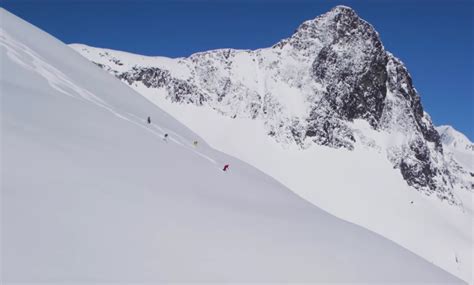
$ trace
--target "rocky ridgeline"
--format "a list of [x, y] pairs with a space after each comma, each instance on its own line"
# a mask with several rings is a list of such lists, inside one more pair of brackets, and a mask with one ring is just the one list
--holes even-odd
[[[187, 58], [176, 59], [176, 66], [167, 68], [165, 64], [153, 66], [129, 63], [130, 69], [123, 70], [123, 60], [114, 55], [96, 49], [100, 56], [96, 63], [130, 85], [139, 82], [149, 88], [166, 88], [170, 101], [210, 107], [225, 116], [251, 118], [264, 121], [267, 133], [284, 146], [293, 142], [303, 149], [315, 144], [336, 148], [354, 149], [359, 144], [385, 151], [393, 166], [399, 170], [408, 184], [427, 194], [434, 194], [452, 204], [459, 204], [453, 194], [454, 187], [473, 191], [472, 175], [455, 161], [444, 156], [440, 135], [434, 127], [429, 116], [423, 109], [419, 95], [413, 85], [411, 77], [403, 63], [385, 50], [378, 34], [370, 24], [363, 20], [349, 7], [338, 6], [327, 13], [300, 25], [292, 36], [279, 42], [272, 47], [253, 51], [245, 50], [221, 49], [194, 54]], [[394, 142], [382, 147], [352, 123], [356, 120], [364, 120], [375, 130], [394, 135]], [[293, 112], [280, 98], [289, 94], [304, 103], [303, 111]], [[176, 68], [189, 72], [187, 76], [177, 75]], [[77, 50], [87, 57], [84, 51]]]

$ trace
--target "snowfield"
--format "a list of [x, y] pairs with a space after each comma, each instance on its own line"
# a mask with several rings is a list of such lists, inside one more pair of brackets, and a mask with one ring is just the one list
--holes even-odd
[[[462, 283], [459, 279], [394, 243], [372, 232], [334, 217], [305, 201], [273, 179], [249, 165], [213, 149], [193, 132], [110, 75], [95, 66], [59, 41], [1, 8], [1, 135], [1, 283], [63, 283], [224, 282], [334, 282], [361, 283], [405, 282]], [[221, 171], [224, 163], [230, 163], [230, 172]], [[153, 124], [146, 124], [147, 115], [151, 117]], [[169, 134], [168, 142], [163, 140], [164, 132]], [[195, 140], [199, 141], [197, 148], [191, 143]]]

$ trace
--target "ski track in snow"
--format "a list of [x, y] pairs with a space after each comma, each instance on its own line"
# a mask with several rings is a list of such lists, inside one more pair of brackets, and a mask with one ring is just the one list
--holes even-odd
[[[170, 137], [167, 139], [177, 144], [214, 164], [218, 164], [215, 160], [208, 156], [196, 150], [197, 147], [192, 147], [190, 142], [185, 139], [175, 132], [163, 128], [155, 124], [146, 125], [142, 123], [142, 118], [134, 114], [128, 112], [129, 117], [123, 115], [118, 111], [95, 95], [91, 92], [77, 85], [63, 73], [48, 63], [39, 55], [28, 47], [17, 41], [12, 37], [3, 29], [1, 29], [0, 40], [0, 45], [5, 48], [10, 59], [27, 69], [36, 72], [45, 78], [51, 87], [68, 96], [82, 101], [91, 103], [106, 110], [119, 118], [136, 125], [162, 139], [165, 133], [171, 134], [175, 137]], [[67, 91], [69, 89], [77, 95]]]
[[[68, 96], [81, 100], [91, 102], [102, 107], [107, 108], [107, 104], [102, 100], [90, 92], [76, 85], [63, 73], [48, 63], [38, 54], [26, 46], [12, 38], [4, 29], [1, 29], [0, 40], [0, 45], [5, 48], [10, 59], [31, 71], [35, 71], [46, 79], [50, 86], [62, 93]], [[68, 89], [68, 88], [79, 96], [75, 96], [64, 89]]]
[[[174, 136], [168, 136], [167, 140], [173, 141], [174, 142], [187, 150], [192, 152], [205, 159], [212, 163], [217, 164], [215, 160], [208, 156], [196, 150], [198, 147], [191, 146], [190, 147], [191, 143], [181, 136], [172, 130], [166, 129], [157, 125], [152, 122], [149, 126], [143, 124], [137, 123], [143, 119], [131, 113], [127, 113], [135, 119], [135, 120], [124, 118], [134, 124], [146, 129], [162, 139], [163, 141], [164, 134], [168, 133]], [[158, 129], [158, 132], [157, 132], [152, 129]]]

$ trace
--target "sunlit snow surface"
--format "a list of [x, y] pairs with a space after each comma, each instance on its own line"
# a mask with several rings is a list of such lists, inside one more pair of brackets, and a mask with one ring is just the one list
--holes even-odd
[[439, 126], [437, 129], [441, 136], [442, 141], [446, 151], [457, 161], [465, 168], [474, 174], [474, 144], [464, 135], [450, 126], [443, 125], [445, 126]]
[[[263, 171], [276, 179], [302, 197], [325, 210], [341, 218], [363, 226], [394, 241], [468, 281], [472, 280], [472, 265], [473, 243], [472, 237], [473, 221], [473, 212], [472, 195], [465, 191], [457, 191], [458, 198], [463, 201], [463, 207], [459, 208], [443, 203], [435, 197], [428, 197], [408, 187], [398, 171], [394, 169], [381, 153], [361, 148], [354, 151], [339, 150], [323, 147], [313, 147], [304, 151], [296, 147], [283, 148], [270, 137], [265, 135], [263, 124], [250, 119], [233, 119], [224, 117], [211, 110], [190, 105], [183, 105], [172, 103], [145, 87], [137, 86], [137, 90], [159, 106], [174, 116], [201, 136], [212, 146], [224, 152], [239, 158]], [[390, 143], [394, 137], [386, 137], [379, 133], [375, 132], [370, 136], [379, 142]], [[355, 122], [362, 131], [366, 122]], [[371, 130], [367, 127], [366, 133]]]
[[[451, 275], [383, 237], [332, 216], [303, 200], [275, 180], [247, 164], [212, 149], [197, 135], [110, 75], [102, 71], [62, 43], [2, 9], [0, 13], [1, 21], [1, 148], [1, 283], [24, 282], [28, 283], [181, 282], [357, 282], [367, 283], [398, 282], [408, 283], [435, 282], [446, 284], [460, 281]], [[322, 179], [326, 174], [315, 172], [313, 188], [328, 187]], [[231, 164], [229, 173], [220, 170], [225, 163]], [[168, 141], [163, 140], [163, 133], [169, 133]], [[146, 123], [147, 115], [151, 117], [152, 125]], [[199, 141], [197, 148], [191, 143], [195, 140]], [[262, 151], [256, 145], [251, 151]], [[379, 213], [373, 212], [382, 224]], [[357, 186], [351, 191], [361, 191]], [[262, 157], [270, 159], [265, 152]]]

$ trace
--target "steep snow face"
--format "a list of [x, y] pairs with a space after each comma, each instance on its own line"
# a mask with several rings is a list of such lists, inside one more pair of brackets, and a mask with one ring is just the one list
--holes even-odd
[[445, 151], [450, 159], [453, 166], [458, 168], [462, 171], [464, 171], [466, 176], [474, 177], [474, 144], [463, 134], [456, 130], [450, 126], [438, 126], [437, 129], [440, 135], [443, 146]]
[[[383, 150], [393, 166], [399, 170], [407, 184], [428, 195], [434, 194], [441, 199], [457, 205], [462, 202], [452, 193], [455, 188], [473, 191], [471, 179], [466, 180], [462, 171], [452, 167], [443, 154], [442, 144], [428, 114], [423, 111], [419, 95], [413, 86], [409, 73], [401, 62], [385, 50], [377, 33], [372, 26], [357, 16], [353, 10], [344, 6], [338, 6], [325, 14], [303, 23], [290, 38], [281, 41], [272, 47], [253, 51], [226, 49], [197, 53], [187, 58], [169, 59], [158, 57], [149, 58], [103, 49], [97, 49], [81, 45], [70, 45], [77, 51], [132, 86], [142, 84], [151, 89], [165, 89], [167, 98], [173, 102], [205, 105], [230, 118], [249, 118], [262, 121], [264, 125], [264, 132], [285, 147], [293, 144], [304, 149], [319, 145], [352, 150], [360, 142], [367, 146]], [[368, 122], [372, 129], [389, 137], [392, 142], [382, 145], [374, 145], [372, 140], [352, 123], [360, 119]]]
[[444, 125], [436, 128], [440, 135], [441, 141], [446, 148], [454, 150], [455, 149], [461, 151], [474, 152], [474, 145], [466, 136], [455, 129], [452, 126]]
[[[352, 283], [425, 282], [460, 283], [458, 279], [384, 238], [359, 227], [335, 218], [303, 200], [274, 180], [248, 165], [212, 149], [195, 134], [168, 115], [111, 76], [102, 71], [54, 38], [0, 9], [1, 101], [1, 154], [1, 221], [2, 283], [100, 283], [215, 282], [348, 282]], [[220, 170], [225, 162], [232, 166], [227, 173]], [[198, 147], [192, 146], [192, 140], [200, 140]], [[151, 116], [152, 124], [147, 124], [146, 117]], [[164, 132], [169, 134], [168, 140], [163, 140]]]
[[464, 167], [453, 161], [443, 148], [439, 135], [421, 104], [420, 98], [403, 63], [384, 50], [377, 33], [370, 24], [361, 19], [348, 7], [338, 6], [326, 14], [303, 23], [290, 38], [283, 40], [271, 47], [254, 51], [225, 49], [197, 53], [187, 58], [148, 57], [76, 44], [70, 46], [90, 60], [116, 76], [199, 134], [215, 148], [239, 158], [262, 170], [307, 200], [342, 218], [363, 226], [391, 239], [434, 263], [467, 280], [472, 279], [472, 178]]

